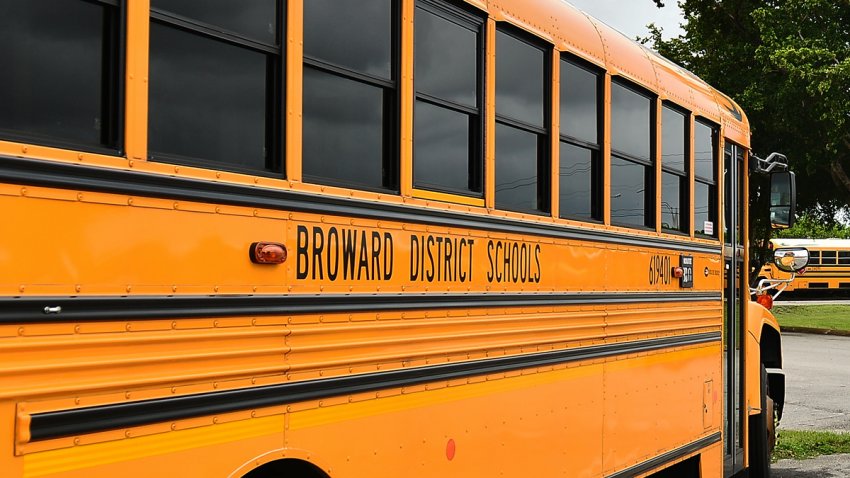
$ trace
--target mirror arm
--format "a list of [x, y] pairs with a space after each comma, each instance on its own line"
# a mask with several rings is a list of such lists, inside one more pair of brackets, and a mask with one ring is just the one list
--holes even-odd
[[785, 155], [775, 152], [771, 153], [768, 157], [763, 159], [751, 152], [750, 157], [756, 161], [752, 163], [756, 172], [767, 174], [775, 170], [780, 171], [784, 171], [788, 170], [788, 161]]

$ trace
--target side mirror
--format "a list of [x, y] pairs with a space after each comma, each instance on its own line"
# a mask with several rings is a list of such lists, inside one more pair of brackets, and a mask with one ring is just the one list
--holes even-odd
[[807, 249], [803, 248], [780, 248], [775, 250], [774, 255], [774, 263], [776, 267], [785, 272], [791, 273], [799, 271], [807, 266], [809, 261], [809, 253]]
[[771, 173], [770, 204], [770, 218], [771, 226], [776, 229], [782, 229], [792, 227], [794, 223], [796, 203], [796, 183], [794, 173], [789, 171]]

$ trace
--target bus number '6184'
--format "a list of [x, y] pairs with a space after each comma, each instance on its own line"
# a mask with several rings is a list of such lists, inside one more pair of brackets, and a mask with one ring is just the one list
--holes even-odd
[[671, 283], [672, 277], [672, 268], [670, 256], [665, 256], [655, 255], [650, 258], [649, 269], [649, 285], [663, 284], [666, 285]]

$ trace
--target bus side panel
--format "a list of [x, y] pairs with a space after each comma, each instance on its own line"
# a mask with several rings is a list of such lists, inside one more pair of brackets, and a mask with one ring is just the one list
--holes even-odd
[[267, 418], [242, 420], [211, 426], [206, 426], [114, 441], [32, 453], [16, 459], [15, 465], [23, 468], [23, 473], [15, 476], [26, 478], [50, 477], [61, 478], [109, 478], [118, 476], [132, 478], [185, 476], [190, 477], [223, 477], [272, 450], [282, 449], [284, 420], [282, 415]]
[[287, 434], [287, 448], [306, 449], [331, 465], [332, 477], [414, 476], [468, 477], [473, 476], [540, 476], [596, 477], [601, 475], [602, 419], [602, 364], [565, 368], [528, 370], [497, 376], [479, 377], [452, 383], [441, 383], [355, 397], [353, 402], [296, 411], [291, 414]]
[[250, 325], [250, 318], [199, 319], [190, 319], [95, 323], [35, 324], [0, 326], [0, 424], [6, 432], [1, 442], [0, 475], [33, 478], [44, 476], [108, 477], [117, 476], [225, 476], [248, 461], [283, 446], [284, 409], [245, 410], [202, 416], [191, 416], [126, 428], [104, 426], [97, 431], [32, 440], [31, 416], [49, 412], [187, 396], [280, 381], [285, 365], [283, 361], [285, 329], [274, 323], [275, 318], [264, 318], [261, 325]]
[[[396, 222], [288, 212], [277, 210], [28, 186], [0, 185], [0, 210], [5, 211], [4, 224], [13, 233], [0, 238], [0, 269], [13, 272], [0, 277], [0, 294], [7, 296], [174, 295], [387, 292], [602, 292], [680, 292], [679, 284], [669, 272], [681, 255], [673, 251], [503, 233]], [[252, 242], [283, 242], [290, 255], [283, 265], [259, 265], [251, 263], [248, 252]], [[719, 275], [695, 274], [693, 292], [714, 292], [719, 289]], [[715, 269], [715, 259], [709, 254], [694, 253], [694, 270]], [[451, 249], [440, 247], [444, 239], [454, 245]], [[647, 266], [657, 274], [647, 277]]]
[[[251, 286], [276, 286], [278, 291], [284, 289], [286, 278], [283, 267], [264, 267], [252, 264], [248, 257], [248, 249], [251, 242], [280, 240], [287, 227], [282, 213], [267, 211], [258, 217], [248, 208], [78, 191], [0, 185], [0, 210], [4, 211], [5, 224], [13, 233], [0, 238], [0, 269], [13, 272], [0, 277], [0, 295], [50, 295], [201, 294], [245, 292], [252, 290]], [[26, 196], [18, 195], [21, 190], [26, 190]]]
[[[763, 355], [762, 348], [762, 334], [766, 327], [772, 329], [778, 333], [780, 329], [778, 321], [769, 311], [756, 302], [748, 302], [747, 321], [746, 370], [745, 383], [749, 414], [753, 415], [761, 412], [761, 367], [763, 358], [767, 368], [778, 368], [781, 363], [781, 350], [766, 350]], [[779, 356], [771, 356], [772, 353]]]
[[14, 448], [15, 435], [17, 432], [15, 424], [15, 405], [13, 401], [4, 400], [0, 402], [0, 430], [4, 431], [0, 436], [0, 471], [2, 471], [2, 476], [11, 476], [15, 477], [22, 476], [23, 466], [22, 460], [14, 458], [12, 451]]
[[[608, 474], [642, 463], [664, 452], [691, 444], [696, 437], [712, 435], [720, 430], [721, 418], [721, 370], [719, 345], [713, 345], [635, 357], [605, 364], [605, 375], [604, 472]], [[711, 393], [705, 394], [707, 382], [711, 385]], [[702, 418], [705, 412], [711, 417], [706, 421]]]
[[700, 462], [700, 477], [719, 477], [723, 476], [723, 454], [722, 441], [709, 447], [702, 451]]
[[[777, 280], [787, 280], [791, 278], [791, 274], [782, 271], [772, 264], [765, 264], [759, 272], [758, 277]], [[795, 290], [795, 288], [799, 288], [803, 285], [796, 279], [788, 283], [785, 289], [786, 292], [790, 292]]]

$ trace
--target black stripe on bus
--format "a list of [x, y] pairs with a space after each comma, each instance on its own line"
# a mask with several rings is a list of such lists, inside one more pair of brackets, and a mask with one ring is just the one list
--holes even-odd
[[228, 296], [128, 296], [33, 297], [0, 298], [0, 324], [5, 323], [133, 320], [184, 318], [249, 316], [396, 311], [412, 310], [590, 305], [719, 301], [722, 296], [718, 293], [688, 292], [670, 292], [666, 293], [621, 293], [493, 294], [476, 293], [468, 294], [341, 294]]
[[700, 439], [684, 446], [670, 451], [652, 459], [611, 475], [606, 476], [605, 478], [624, 478], [637, 476], [669, 463], [682, 459], [703, 449], [721, 441], [721, 433], [718, 432]]
[[543, 236], [553, 238], [642, 247], [650, 247], [676, 251], [717, 254], [721, 251], [720, 245], [697, 244], [665, 238], [638, 236], [607, 231], [586, 229], [563, 225], [547, 224], [448, 211], [441, 211], [402, 205], [309, 194], [269, 188], [177, 177], [141, 172], [0, 156], [0, 182], [16, 184], [141, 196], [330, 215], [479, 230], [502, 233]]
[[306, 401], [424, 384], [561, 364], [657, 350], [719, 342], [721, 338], [720, 332], [704, 333], [584, 347], [505, 357], [493, 358], [337, 377], [190, 395], [32, 414], [30, 426], [30, 436], [33, 441], [72, 436], [197, 417], [283, 405]]

